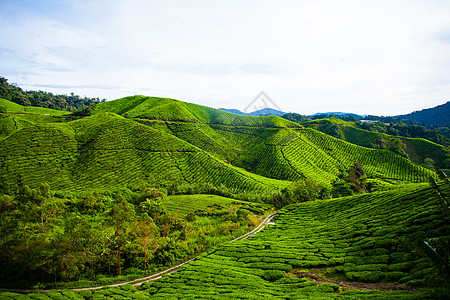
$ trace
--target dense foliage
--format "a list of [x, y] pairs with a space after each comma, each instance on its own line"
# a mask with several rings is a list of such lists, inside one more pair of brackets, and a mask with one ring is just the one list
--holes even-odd
[[75, 111], [87, 106], [105, 101], [105, 99], [101, 100], [98, 98], [90, 98], [86, 97], [82, 98], [79, 96], [72, 93], [69, 95], [56, 95], [52, 93], [43, 91], [23, 91], [20, 87], [15, 84], [9, 84], [6, 78], [0, 76], [0, 98], [8, 100], [24, 106], [31, 106], [48, 108], [66, 111]]
[[[201, 196], [194, 196], [189, 203], [181, 202], [177, 199], [166, 200], [164, 193], [154, 188], [144, 188], [137, 190], [124, 189], [114, 192], [76, 194], [51, 191], [47, 184], [43, 184], [39, 189], [31, 189], [26, 186], [22, 187], [16, 195], [0, 195], [1, 230], [0, 251], [0, 279], [4, 285], [29, 287], [39, 282], [44, 283], [80, 280], [107, 282], [108, 276], [125, 275], [139, 276], [157, 269], [191, 257], [246, 230], [257, 222], [252, 214], [263, 214], [267, 206], [263, 207], [243, 202], [217, 200], [212, 196], [205, 201]], [[173, 208], [182, 205], [187, 208], [192, 207], [188, 213]]]
[[392, 117], [385, 117], [369, 116], [365, 119], [371, 120], [375, 120], [386, 123], [397, 122], [401, 122], [406, 123], [411, 125], [416, 124], [428, 126], [432, 127], [433, 126], [437, 127], [441, 126], [450, 127], [450, 100], [444, 104], [431, 108], [413, 112], [409, 114], [404, 115], [400, 115]]

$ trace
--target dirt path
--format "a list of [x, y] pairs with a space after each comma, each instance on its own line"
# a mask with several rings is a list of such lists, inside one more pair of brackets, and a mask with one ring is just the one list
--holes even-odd
[[333, 283], [338, 285], [344, 290], [356, 289], [359, 290], [396, 290], [415, 291], [419, 290], [417, 288], [413, 288], [398, 284], [384, 284], [374, 283], [352, 282], [344, 281], [336, 279], [327, 278], [319, 274], [320, 270], [315, 270], [312, 272], [294, 272], [293, 274], [299, 278], [306, 278], [311, 281], [315, 282], [319, 284], [328, 283]]
[[[74, 289], [75, 291], [80, 290], [93, 290], [100, 289], [106, 287], [120, 286], [127, 284], [131, 284], [134, 286], [138, 286], [146, 282], [152, 281], [160, 279], [164, 275], [166, 275], [175, 272], [182, 266], [196, 259], [195, 257], [184, 262], [172, 267], [157, 273], [141, 278], [125, 282], [114, 284], [102, 286]], [[249, 232], [229, 242], [231, 243], [235, 241], [247, 238], [252, 235], [264, 229], [268, 222], [269, 222], [275, 217], [276, 213], [273, 213], [264, 219], [256, 228]]]
[[276, 213], [273, 213], [264, 219], [256, 228], [249, 232], [231, 241], [230, 242], [230, 243], [243, 239], [248, 238], [248, 237], [253, 235], [265, 228], [266, 225], [275, 217]]

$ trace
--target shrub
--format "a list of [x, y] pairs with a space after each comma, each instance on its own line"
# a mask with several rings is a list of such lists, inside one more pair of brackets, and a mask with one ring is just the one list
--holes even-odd
[[390, 272], [386, 273], [386, 278], [389, 282], [393, 282], [397, 281], [401, 278], [408, 276], [408, 274], [407, 273], [395, 271], [396, 272]]
[[264, 272], [263, 277], [266, 280], [273, 282], [280, 279], [285, 277], [285, 272], [278, 270], [268, 270]]
[[319, 285], [320, 289], [321, 290], [325, 292], [333, 292], [337, 293], [341, 292], [341, 287], [339, 285], [332, 283], [324, 283]]
[[380, 271], [372, 271], [374, 272], [367, 271], [363, 271], [361, 272], [347, 272], [345, 273], [346, 277], [350, 280], [368, 282], [375, 282], [379, 281], [383, 276], [384, 278], [385, 273]]

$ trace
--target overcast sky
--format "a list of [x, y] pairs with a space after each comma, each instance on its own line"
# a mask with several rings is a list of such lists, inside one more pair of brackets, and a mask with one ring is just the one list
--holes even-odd
[[167, 97], [209, 106], [243, 109], [263, 90], [283, 111], [305, 114], [340, 111], [364, 114], [395, 115], [436, 106], [450, 100], [450, 1], [366, 1], [362, 0], [350, 1], [244, 1], [117, 1], [60, 0], [20, 1], [0, 0], [0, 75], [28, 90], [42, 90], [65, 94], [72, 92], [84, 96], [105, 98], [111, 100], [125, 96], [138, 94]]

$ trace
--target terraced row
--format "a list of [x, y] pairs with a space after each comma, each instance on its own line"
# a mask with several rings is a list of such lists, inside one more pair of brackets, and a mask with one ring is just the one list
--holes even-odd
[[302, 278], [300, 274], [316, 269], [328, 277], [338, 278], [342, 281], [386, 282], [425, 287], [432, 282], [439, 286], [439, 277], [429, 261], [423, 257], [415, 246], [415, 242], [427, 238], [448, 236], [450, 228], [440, 213], [435, 197], [426, 185], [410, 185], [394, 191], [370, 194], [324, 201], [308, 202], [290, 206], [280, 211], [274, 225], [246, 240], [220, 246], [187, 265], [184, 269], [159, 281], [144, 286], [144, 291], [152, 294], [155, 299], [169, 298], [174, 299], [197, 298], [234, 298], [247, 299], [266, 298], [271, 299], [312, 297], [332, 299], [341, 297], [367, 298], [371, 297], [380, 298], [398, 297], [415, 299], [427, 296], [405, 291], [395, 291], [386, 293], [378, 291], [352, 291], [340, 292], [339, 286], [332, 284], [318, 284]]
[[419, 166], [415, 165], [406, 159], [397, 155], [390, 151], [370, 149], [357, 146], [341, 140], [332, 138], [324, 134], [314, 130], [309, 129], [305, 129], [301, 131], [314, 145], [336, 160], [336, 166], [342, 169], [347, 169], [355, 163], [361, 164], [366, 173], [369, 177], [382, 178], [390, 178], [413, 182], [425, 182], [429, 176], [434, 176], [431, 171]]

